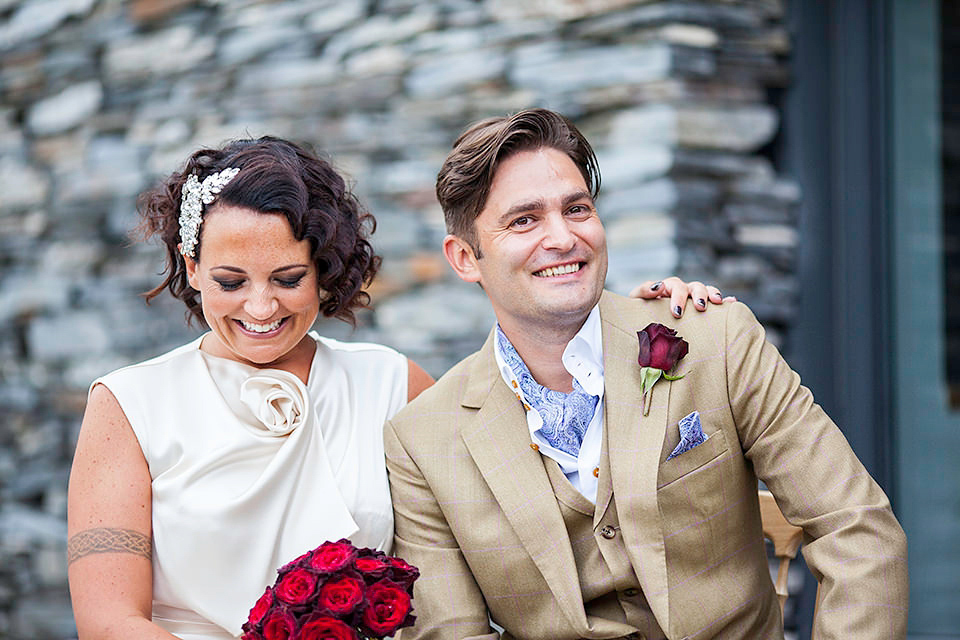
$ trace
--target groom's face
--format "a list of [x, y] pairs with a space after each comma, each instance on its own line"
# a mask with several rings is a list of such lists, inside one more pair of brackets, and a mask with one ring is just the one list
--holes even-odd
[[501, 162], [494, 177], [486, 204], [474, 223], [481, 259], [468, 250], [466, 271], [454, 267], [464, 279], [479, 282], [487, 294], [504, 330], [542, 326], [579, 325], [600, 298], [607, 269], [605, 233], [584, 178], [572, 160], [561, 151], [546, 147], [517, 153]]

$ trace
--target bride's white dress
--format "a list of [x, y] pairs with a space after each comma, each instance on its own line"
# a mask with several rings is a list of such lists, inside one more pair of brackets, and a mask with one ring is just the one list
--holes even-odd
[[336, 341], [311, 334], [318, 344], [306, 385], [289, 372], [256, 368], [201, 352], [201, 338], [159, 357], [112, 372], [94, 383], [104, 383], [118, 400], [139, 441], [152, 476], [154, 621], [183, 640], [209, 640], [238, 637], [251, 606], [276, 577], [277, 568], [326, 540], [350, 538], [355, 545], [389, 550], [393, 533], [393, 519], [382, 444], [382, 424], [407, 402], [407, 361], [401, 354], [380, 345]]

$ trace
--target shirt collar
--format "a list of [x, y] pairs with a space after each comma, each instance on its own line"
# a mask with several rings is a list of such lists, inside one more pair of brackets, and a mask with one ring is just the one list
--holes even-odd
[[602, 338], [599, 305], [595, 305], [580, 330], [567, 345], [562, 356], [563, 363], [568, 372], [577, 380], [586, 392], [599, 397], [603, 396], [603, 379]]
[[[580, 329], [567, 345], [562, 356], [564, 366], [586, 392], [603, 398], [603, 379], [602, 336], [599, 303], [591, 311]], [[523, 403], [527, 405], [526, 401], [510, 366], [506, 363], [498, 343], [494, 340], [494, 353], [498, 368], [504, 381]]]

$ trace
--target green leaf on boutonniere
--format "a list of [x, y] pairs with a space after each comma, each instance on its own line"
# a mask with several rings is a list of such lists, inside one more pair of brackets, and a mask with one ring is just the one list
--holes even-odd
[[641, 367], [641, 393], [643, 393], [650, 389], [660, 378], [664, 373], [663, 371], [654, 367]]
[[652, 367], [647, 366], [641, 368], [641, 394], [642, 410], [644, 415], [648, 415], [652, 398], [652, 386], [665, 374], [662, 370]]

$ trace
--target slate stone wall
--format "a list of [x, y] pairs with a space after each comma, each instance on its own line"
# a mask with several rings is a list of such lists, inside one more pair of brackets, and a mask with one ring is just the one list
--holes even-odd
[[88, 384], [103, 372], [166, 350], [198, 333], [185, 327], [182, 307], [165, 298], [146, 307], [137, 294], [153, 286], [162, 260], [158, 247], [129, 243], [136, 194], [179, 166], [192, 150], [237, 136], [271, 134], [308, 142], [330, 153], [380, 221], [375, 244], [386, 259], [373, 291], [375, 311], [364, 314], [356, 333], [340, 323], [323, 322], [318, 330], [332, 336], [390, 343], [438, 374], [479, 345], [493, 320], [481, 291], [457, 281], [441, 258], [442, 216], [433, 194], [435, 174], [455, 135], [471, 120], [537, 105], [555, 108], [574, 118], [597, 148], [604, 177], [600, 208], [606, 222], [610, 248], [609, 287], [623, 293], [639, 282], [672, 274], [714, 282], [751, 305], [777, 342], [789, 326], [798, 290], [793, 266], [797, 239], [793, 208], [799, 189], [767, 159], [779, 129], [779, 114], [771, 92], [788, 84], [789, 39], [783, 25], [783, 0], [433, 0], [205, 0], [0, 0], [0, 638], [62, 638], [74, 635], [67, 594], [64, 552], [67, 474]]

